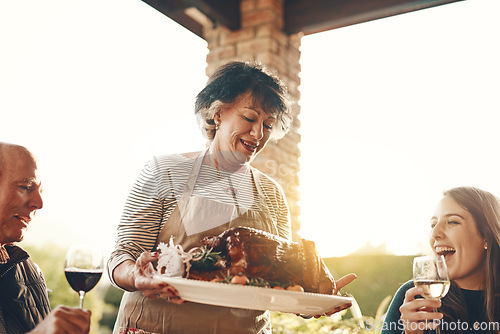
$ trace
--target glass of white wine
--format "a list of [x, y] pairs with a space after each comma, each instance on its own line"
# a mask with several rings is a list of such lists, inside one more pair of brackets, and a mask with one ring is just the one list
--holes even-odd
[[[438, 300], [444, 297], [448, 292], [450, 285], [449, 275], [444, 256], [440, 255], [435, 256], [422, 256], [414, 258], [413, 265], [413, 280], [416, 287], [420, 287], [423, 291], [422, 296], [426, 299], [436, 299]], [[440, 328], [436, 327], [436, 333], [440, 334]], [[438, 312], [435, 308], [433, 312]]]

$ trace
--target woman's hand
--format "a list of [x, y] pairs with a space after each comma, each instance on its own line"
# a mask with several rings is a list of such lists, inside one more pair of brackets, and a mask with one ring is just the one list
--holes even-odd
[[422, 295], [423, 293], [422, 288], [414, 287], [406, 291], [404, 302], [400, 308], [401, 318], [406, 334], [422, 334], [425, 329], [434, 329], [439, 325], [435, 320], [440, 320], [444, 317], [442, 313], [433, 311], [441, 306], [441, 300], [433, 300], [420, 298], [418, 299], [414, 298], [418, 295]]
[[41, 322], [38, 325], [33, 331], [29, 332], [29, 334], [62, 334], [66, 333], [71, 334], [87, 334], [90, 330], [90, 320], [91, 312], [88, 310], [64, 306], [58, 306]]
[[[337, 295], [343, 287], [344, 287], [356, 279], [358, 277], [354, 274], [352, 273], [347, 275], [346, 275], [336, 281], [335, 288], [333, 294]], [[320, 315], [316, 315], [313, 317], [318, 318], [322, 316], [330, 316], [336, 313], [349, 308], [352, 306], [352, 303], [347, 303], [342, 305], [341, 305], [332, 309], [324, 314]]]
[[126, 261], [121, 264], [114, 270], [113, 275], [116, 283], [121, 287], [129, 291], [141, 291], [145, 297], [153, 299], [168, 299], [171, 303], [180, 304], [186, 302], [178, 297], [178, 292], [174, 287], [154, 278], [155, 271], [153, 267], [152, 262], [158, 259], [158, 252], [143, 252], [135, 262], [131, 261]]
[[353, 273], [352, 273], [344, 276], [338, 280], [336, 282], [336, 286], [334, 292], [334, 294], [338, 294], [342, 288], [349, 284], [357, 278], [357, 275]]

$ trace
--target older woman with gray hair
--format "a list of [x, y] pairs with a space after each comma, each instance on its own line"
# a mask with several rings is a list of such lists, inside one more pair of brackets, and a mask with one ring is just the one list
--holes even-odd
[[158, 259], [157, 247], [160, 242], [168, 243], [171, 238], [186, 251], [201, 245], [200, 241], [204, 236], [216, 235], [232, 227], [239, 226], [253, 227], [288, 239], [292, 237], [289, 211], [283, 190], [276, 181], [249, 165], [271, 138], [277, 139], [283, 137], [289, 129], [292, 120], [286, 88], [278, 78], [268, 73], [261, 65], [239, 62], [233, 62], [221, 67], [210, 77], [206, 86], [196, 97], [195, 111], [202, 129], [210, 144], [207, 149], [201, 152], [168, 155], [155, 157], [144, 168], [132, 189], [127, 200], [119, 226], [116, 247], [108, 262], [109, 277], [113, 283], [125, 291], [113, 333], [135, 333], [139, 330], [143, 333], [270, 333], [270, 321], [269, 312], [230, 308], [187, 302], [179, 298], [177, 290], [172, 286], [153, 278], [154, 268], [152, 263]]

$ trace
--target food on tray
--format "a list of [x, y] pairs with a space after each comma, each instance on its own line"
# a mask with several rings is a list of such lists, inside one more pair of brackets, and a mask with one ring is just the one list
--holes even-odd
[[168, 273], [169, 263], [175, 263], [175, 272], [179, 276], [179, 265], [186, 264], [183, 276], [192, 279], [207, 281], [222, 281], [260, 286], [289, 288], [289, 290], [310, 292], [326, 294], [332, 294], [335, 287], [335, 282], [324, 262], [317, 252], [314, 242], [302, 239], [298, 242], [293, 242], [261, 230], [245, 227], [236, 227], [225, 231], [219, 235], [206, 237], [201, 240], [203, 247], [192, 249], [186, 254], [179, 245], [175, 246], [172, 241], [168, 247], [163, 244], [163, 250], [161, 251], [158, 269], [160, 273], [172, 276]]

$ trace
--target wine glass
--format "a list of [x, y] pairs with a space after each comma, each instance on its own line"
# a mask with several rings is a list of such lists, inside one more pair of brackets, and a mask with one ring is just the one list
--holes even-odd
[[102, 252], [100, 246], [90, 245], [76, 245], [70, 247], [66, 255], [65, 264], [65, 275], [68, 282], [74, 291], [75, 290], [79, 295], [79, 307], [83, 309], [84, 294], [94, 288], [99, 281], [102, 275], [104, 265]]
[[[444, 256], [439, 255], [437, 256], [422, 256], [414, 258], [413, 265], [413, 280], [416, 287], [420, 287], [423, 291], [422, 296], [426, 299], [434, 299], [439, 300], [447, 294], [450, 286], [450, 281], [447, 267]], [[436, 329], [436, 333], [440, 334], [439, 325]], [[435, 308], [433, 312], [438, 312]]]

